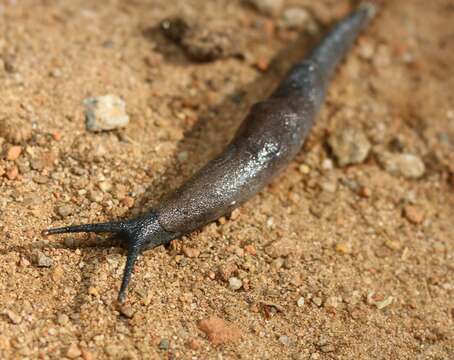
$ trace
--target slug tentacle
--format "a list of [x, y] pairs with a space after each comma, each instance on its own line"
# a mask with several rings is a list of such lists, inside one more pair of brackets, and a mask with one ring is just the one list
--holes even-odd
[[49, 235], [69, 233], [78, 233], [82, 232], [87, 233], [91, 232], [98, 233], [107, 232], [118, 233], [124, 230], [124, 222], [107, 222], [105, 223], [84, 224], [71, 226], [56, 228], [47, 229], [42, 231], [42, 235]]

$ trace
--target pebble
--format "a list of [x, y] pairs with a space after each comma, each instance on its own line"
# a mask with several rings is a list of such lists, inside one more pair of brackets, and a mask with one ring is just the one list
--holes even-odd
[[134, 315], [134, 309], [129, 305], [122, 305], [121, 307], [120, 305], [118, 309], [121, 314], [127, 318], [131, 319]]
[[351, 164], [355, 164], [362, 163], [367, 157], [370, 151], [371, 145], [366, 135], [362, 130], [353, 128], [346, 128], [341, 130], [337, 130], [328, 138], [328, 143], [340, 166], [345, 166]]
[[281, 10], [283, 6], [283, 0], [248, 0], [246, 1], [250, 4], [260, 12], [267, 15], [274, 15], [278, 14]]
[[299, 172], [305, 175], [309, 174], [311, 170], [309, 166], [305, 164], [301, 164], [298, 169], [299, 169]]
[[195, 339], [193, 339], [187, 343], [187, 345], [190, 349], [195, 350], [199, 350], [201, 347], [201, 345], [199, 341]]
[[389, 153], [382, 153], [378, 155], [378, 160], [383, 168], [392, 175], [397, 176], [401, 176], [408, 179], [417, 179], [423, 176], [425, 172], [425, 166], [423, 161], [417, 156], [412, 154], [406, 153], [393, 154]]
[[301, 29], [308, 25], [311, 20], [311, 16], [306, 9], [298, 7], [290, 8], [285, 10], [283, 14], [283, 22], [286, 27], [292, 29]]
[[279, 342], [286, 346], [289, 346], [290, 344], [290, 340], [288, 336], [286, 335], [281, 335], [279, 338]]
[[249, 244], [244, 246], [244, 251], [249, 254], [253, 256], [255, 256], [257, 253], [255, 246], [251, 244]]
[[69, 320], [69, 317], [65, 314], [60, 314], [57, 319], [57, 320], [60, 325], [64, 325], [68, 324]]
[[305, 303], [305, 301], [304, 297], [300, 297], [297, 301], [297, 306], [299, 307], [303, 307]]
[[238, 340], [242, 337], [242, 333], [240, 329], [236, 326], [220, 318], [215, 317], [211, 317], [200, 321], [198, 324], [199, 329], [207, 335], [209, 341], [214, 345], [219, 345], [224, 344], [230, 342], [234, 342]]
[[129, 117], [126, 112], [126, 105], [124, 101], [115, 95], [107, 95], [99, 97], [84, 99], [83, 104], [85, 105], [86, 127], [88, 131], [97, 132], [97, 131], [112, 130], [127, 126], [129, 122]]
[[19, 324], [22, 320], [20, 316], [11, 310], [8, 310], [4, 311], [4, 313], [13, 324]]
[[63, 218], [64, 218], [72, 214], [73, 210], [71, 206], [69, 205], [62, 205], [57, 208], [57, 213]]
[[335, 247], [336, 252], [343, 254], [350, 254], [352, 250], [350, 243], [344, 242], [340, 242], [336, 244]]
[[387, 239], [384, 243], [386, 247], [390, 249], [391, 250], [397, 251], [401, 249], [402, 248], [402, 244], [398, 241], [396, 240]]
[[113, 187], [111, 183], [107, 181], [103, 181], [98, 183], [98, 188], [99, 186], [100, 190], [106, 193], [112, 191], [112, 187]]
[[319, 297], [316, 297], [312, 298], [312, 301], [316, 306], [321, 307], [323, 302], [323, 300]]
[[230, 289], [235, 291], [241, 289], [241, 288], [243, 285], [242, 281], [238, 278], [236, 277], [232, 277], [230, 278], [229, 279], [229, 285]]
[[322, 169], [328, 171], [328, 170], [332, 170], [334, 166], [332, 160], [328, 158], [327, 158], [323, 160], [321, 164]]
[[219, 272], [221, 277], [224, 281], [228, 281], [231, 278], [232, 274], [238, 270], [238, 268], [236, 264], [232, 262], [229, 262], [225, 264], [221, 266], [220, 265]]
[[273, 258], [285, 257], [291, 254], [295, 254], [298, 253], [298, 245], [296, 241], [291, 239], [285, 238], [286, 239], [281, 239], [274, 242], [270, 245], [265, 248], [265, 252], [270, 256]]
[[13, 146], [9, 148], [6, 155], [6, 160], [13, 161], [19, 158], [19, 157], [22, 152], [22, 147], [20, 146]]
[[66, 353], [66, 356], [71, 359], [73, 359], [77, 358], [83, 354], [77, 345], [78, 344], [72, 343], [69, 347]]
[[127, 196], [121, 200], [121, 203], [128, 208], [132, 208], [134, 205], [135, 201], [133, 197]]
[[200, 250], [186, 246], [183, 247], [183, 252], [186, 257], [191, 258], [197, 258], [200, 254]]
[[9, 180], [14, 180], [18, 177], [19, 173], [19, 171], [18, 167], [14, 165], [14, 166], [7, 170], [6, 175], [7, 176]]
[[6, 139], [10, 143], [17, 144], [26, 141], [30, 140], [32, 136], [32, 125], [27, 121], [23, 119], [19, 118], [4, 118], [0, 120], [0, 136]]
[[162, 339], [159, 344], [159, 349], [164, 350], [168, 350], [170, 346], [170, 341], [167, 339]]
[[424, 220], [424, 211], [417, 207], [412, 205], [405, 205], [404, 208], [404, 215], [407, 220], [414, 224], [421, 224]]
[[39, 267], [51, 267], [53, 264], [53, 260], [40, 251], [38, 251], [36, 255], [36, 265]]

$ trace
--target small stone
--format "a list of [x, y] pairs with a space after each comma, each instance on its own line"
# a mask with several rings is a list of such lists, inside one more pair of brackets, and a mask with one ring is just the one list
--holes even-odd
[[52, 69], [49, 73], [49, 75], [55, 78], [60, 78], [62, 76], [62, 72], [59, 68], [56, 68]]
[[273, 269], [278, 270], [282, 268], [285, 262], [286, 261], [282, 258], [280, 257], [273, 260], [271, 264], [271, 265]]
[[320, 351], [324, 353], [330, 353], [335, 351], [336, 350], [333, 344], [325, 344], [321, 346], [320, 347]]
[[104, 197], [102, 193], [98, 191], [90, 191], [88, 195], [89, 200], [93, 202], [100, 203], [103, 199]]
[[274, 15], [278, 14], [281, 10], [283, 6], [283, 0], [248, 0], [246, 1], [250, 4], [260, 12], [266, 15]]
[[235, 291], [241, 289], [241, 288], [243, 285], [242, 281], [239, 278], [235, 277], [231, 277], [229, 280], [229, 285], [230, 289]]
[[69, 347], [66, 353], [66, 356], [71, 359], [74, 359], [82, 355], [82, 353], [77, 344], [73, 343], [69, 346]]
[[82, 349], [82, 358], [85, 360], [92, 360], [94, 359], [94, 355], [88, 350], [86, 349]]
[[407, 220], [414, 224], [421, 224], [423, 221], [425, 216], [424, 211], [417, 207], [412, 205], [405, 205], [404, 208], [404, 215]]
[[381, 301], [376, 302], [375, 304], [378, 310], [381, 310], [390, 305], [391, 305], [394, 299], [392, 296], [390, 296], [385, 299]]
[[168, 350], [170, 346], [170, 341], [167, 339], [162, 339], [159, 344], [159, 349], [164, 350]]
[[291, 254], [295, 254], [296, 255], [300, 253], [300, 249], [296, 240], [285, 238], [286, 239], [281, 239], [274, 242], [270, 245], [265, 248], [266, 253], [273, 258], [285, 257]]
[[19, 173], [19, 171], [18, 167], [14, 165], [9, 169], [6, 171], [6, 175], [9, 180], [14, 180], [18, 177]]
[[303, 307], [305, 303], [305, 301], [304, 297], [300, 297], [297, 301], [297, 306], [299, 307]]
[[57, 320], [59, 324], [64, 326], [64, 325], [68, 324], [69, 320], [69, 317], [65, 314], [60, 314], [57, 319]]
[[345, 166], [351, 164], [355, 164], [362, 163], [367, 157], [371, 148], [371, 145], [366, 135], [362, 130], [353, 128], [346, 128], [344, 129], [335, 131], [328, 139], [328, 143], [340, 166]]
[[28, 140], [32, 138], [32, 125], [28, 121], [21, 118], [0, 118], [0, 136], [6, 139], [10, 143], [16, 144], [21, 143]]
[[393, 154], [387, 153], [378, 154], [378, 159], [380, 163], [385, 170], [392, 175], [397, 176], [401, 176], [405, 178], [412, 179], [417, 179], [423, 176], [425, 172], [425, 166], [423, 161], [418, 157], [412, 154], [406, 153]]
[[9, 148], [6, 155], [6, 160], [13, 161], [19, 158], [19, 157], [22, 152], [22, 147], [20, 146], [13, 146]]
[[201, 347], [201, 345], [199, 341], [195, 339], [193, 339], [187, 343], [187, 346], [192, 350], [199, 350]]
[[323, 160], [321, 164], [322, 169], [328, 171], [328, 170], [332, 170], [334, 166], [332, 160], [328, 158], [327, 158]]
[[191, 258], [197, 258], [200, 254], [200, 250], [186, 246], [183, 247], [183, 252], [186, 257]]
[[286, 335], [281, 335], [279, 338], [279, 342], [286, 346], [289, 346], [290, 344], [290, 340], [288, 336]]
[[343, 254], [350, 254], [352, 250], [351, 248], [351, 244], [346, 242], [340, 242], [336, 244], [335, 247], [336, 252]]
[[57, 213], [63, 218], [64, 218], [72, 214], [73, 210], [71, 206], [69, 205], [62, 205], [57, 208]]
[[326, 192], [331, 193], [335, 193], [337, 189], [337, 182], [335, 181], [322, 181], [320, 185], [321, 189]]
[[386, 247], [387, 247], [391, 250], [397, 251], [401, 249], [402, 245], [399, 241], [388, 239], [384, 242], [384, 243]]
[[128, 208], [132, 208], [133, 207], [135, 202], [134, 198], [133, 198], [129, 196], [125, 196], [121, 201], [122, 204]]
[[99, 297], [99, 292], [97, 288], [93, 286], [90, 286], [88, 290], [89, 295], [96, 297]]
[[296, 7], [294, 8], [290, 8], [285, 10], [283, 14], [283, 22], [286, 27], [292, 29], [301, 29], [308, 25], [311, 20], [311, 17], [307, 10], [303, 8]]
[[126, 317], [127, 318], [131, 319], [134, 315], [134, 309], [129, 305], [121, 305], [123, 306], [119, 306], [118, 311], [119, 309], [120, 314]]
[[11, 322], [12, 323], [17, 325], [18, 324], [22, 321], [22, 318], [17, 314], [11, 310], [5, 310], [4, 313], [8, 318]]
[[111, 191], [112, 189], [112, 184], [110, 182], [106, 181], [103, 181], [99, 183], [98, 186], [100, 189], [102, 191], [106, 193]]
[[87, 130], [94, 132], [107, 130], [111, 130], [127, 126], [129, 122], [129, 117], [126, 112], [126, 105], [124, 101], [115, 95], [106, 95], [101, 97], [91, 98], [87, 98], [82, 102], [85, 106], [86, 126]]
[[39, 251], [36, 254], [36, 265], [39, 267], [46, 267], [48, 268], [52, 266], [53, 265], [53, 261], [51, 257], [46, 256], [43, 252]]
[[234, 272], [238, 271], [236, 270], [238, 269], [236, 264], [232, 262], [228, 262], [220, 267], [219, 270], [221, 277], [224, 281], [228, 281]]
[[251, 244], [249, 244], [244, 246], [244, 251], [249, 254], [255, 256], [257, 253], [255, 246]]
[[299, 169], [300, 173], [304, 174], [305, 175], [309, 174], [311, 170], [309, 166], [305, 164], [301, 164], [298, 169]]
[[312, 301], [316, 306], [321, 307], [323, 302], [323, 300], [319, 297], [316, 297], [312, 298]]
[[207, 335], [209, 341], [215, 346], [230, 342], [234, 342], [238, 340], [242, 337], [242, 333], [240, 329], [234, 325], [227, 322], [222, 319], [215, 317], [210, 317], [210, 318], [202, 320], [198, 324], [199, 329]]

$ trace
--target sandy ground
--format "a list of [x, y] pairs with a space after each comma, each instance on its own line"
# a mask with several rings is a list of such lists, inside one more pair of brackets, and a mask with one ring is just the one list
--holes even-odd
[[[125, 307], [118, 307], [116, 298], [124, 262], [124, 250], [107, 237], [79, 235], [44, 238], [39, 233], [44, 227], [125, 217], [145, 211], [222, 149], [234, 133], [250, 105], [268, 94], [292, 61], [301, 57], [318, 36], [315, 27], [303, 32], [285, 27], [281, 13], [291, 7], [306, 7], [320, 30], [350, 10], [350, 2], [329, 0], [287, 0], [279, 14], [266, 15], [236, 0], [173, 0], [95, 1], [1, 0], [0, 5], [0, 119], [2, 126], [0, 176], [0, 358], [5, 359], [106, 359], [454, 359], [454, 66], [454, 2], [447, 0], [417, 0], [385, 1], [378, 17], [362, 37], [333, 80], [325, 106], [303, 151], [277, 180], [232, 215], [172, 243], [168, 250], [161, 247], [144, 253], [137, 264]], [[233, 55], [198, 64], [158, 30], [161, 19], [179, 14], [195, 21], [204, 29], [229, 34]], [[98, 134], [86, 131], [82, 99], [113, 93], [126, 101], [130, 122], [125, 129]], [[330, 134], [349, 126], [364, 132], [373, 146], [366, 161], [340, 168], [326, 144]], [[392, 175], [377, 160], [382, 153], [411, 153], [424, 161], [425, 173], [419, 180]], [[208, 339], [199, 322], [214, 317], [224, 320], [217, 338]], [[232, 276], [242, 281], [242, 287], [234, 291], [228, 283]]]

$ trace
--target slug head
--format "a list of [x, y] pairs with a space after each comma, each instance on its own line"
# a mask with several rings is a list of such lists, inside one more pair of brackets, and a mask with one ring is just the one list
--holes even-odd
[[167, 243], [175, 237], [174, 234], [168, 233], [159, 223], [157, 215], [154, 212], [129, 220], [114, 222], [99, 223], [78, 225], [44, 230], [42, 235], [48, 235], [85, 232], [101, 233], [105, 232], [118, 234], [124, 241], [127, 249], [127, 258], [122, 281], [118, 297], [118, 301], [121, 303], [125, 302], [127, 288], [132, 275], [134, 265], [139, 255], [143, 250], [152, 248]]

